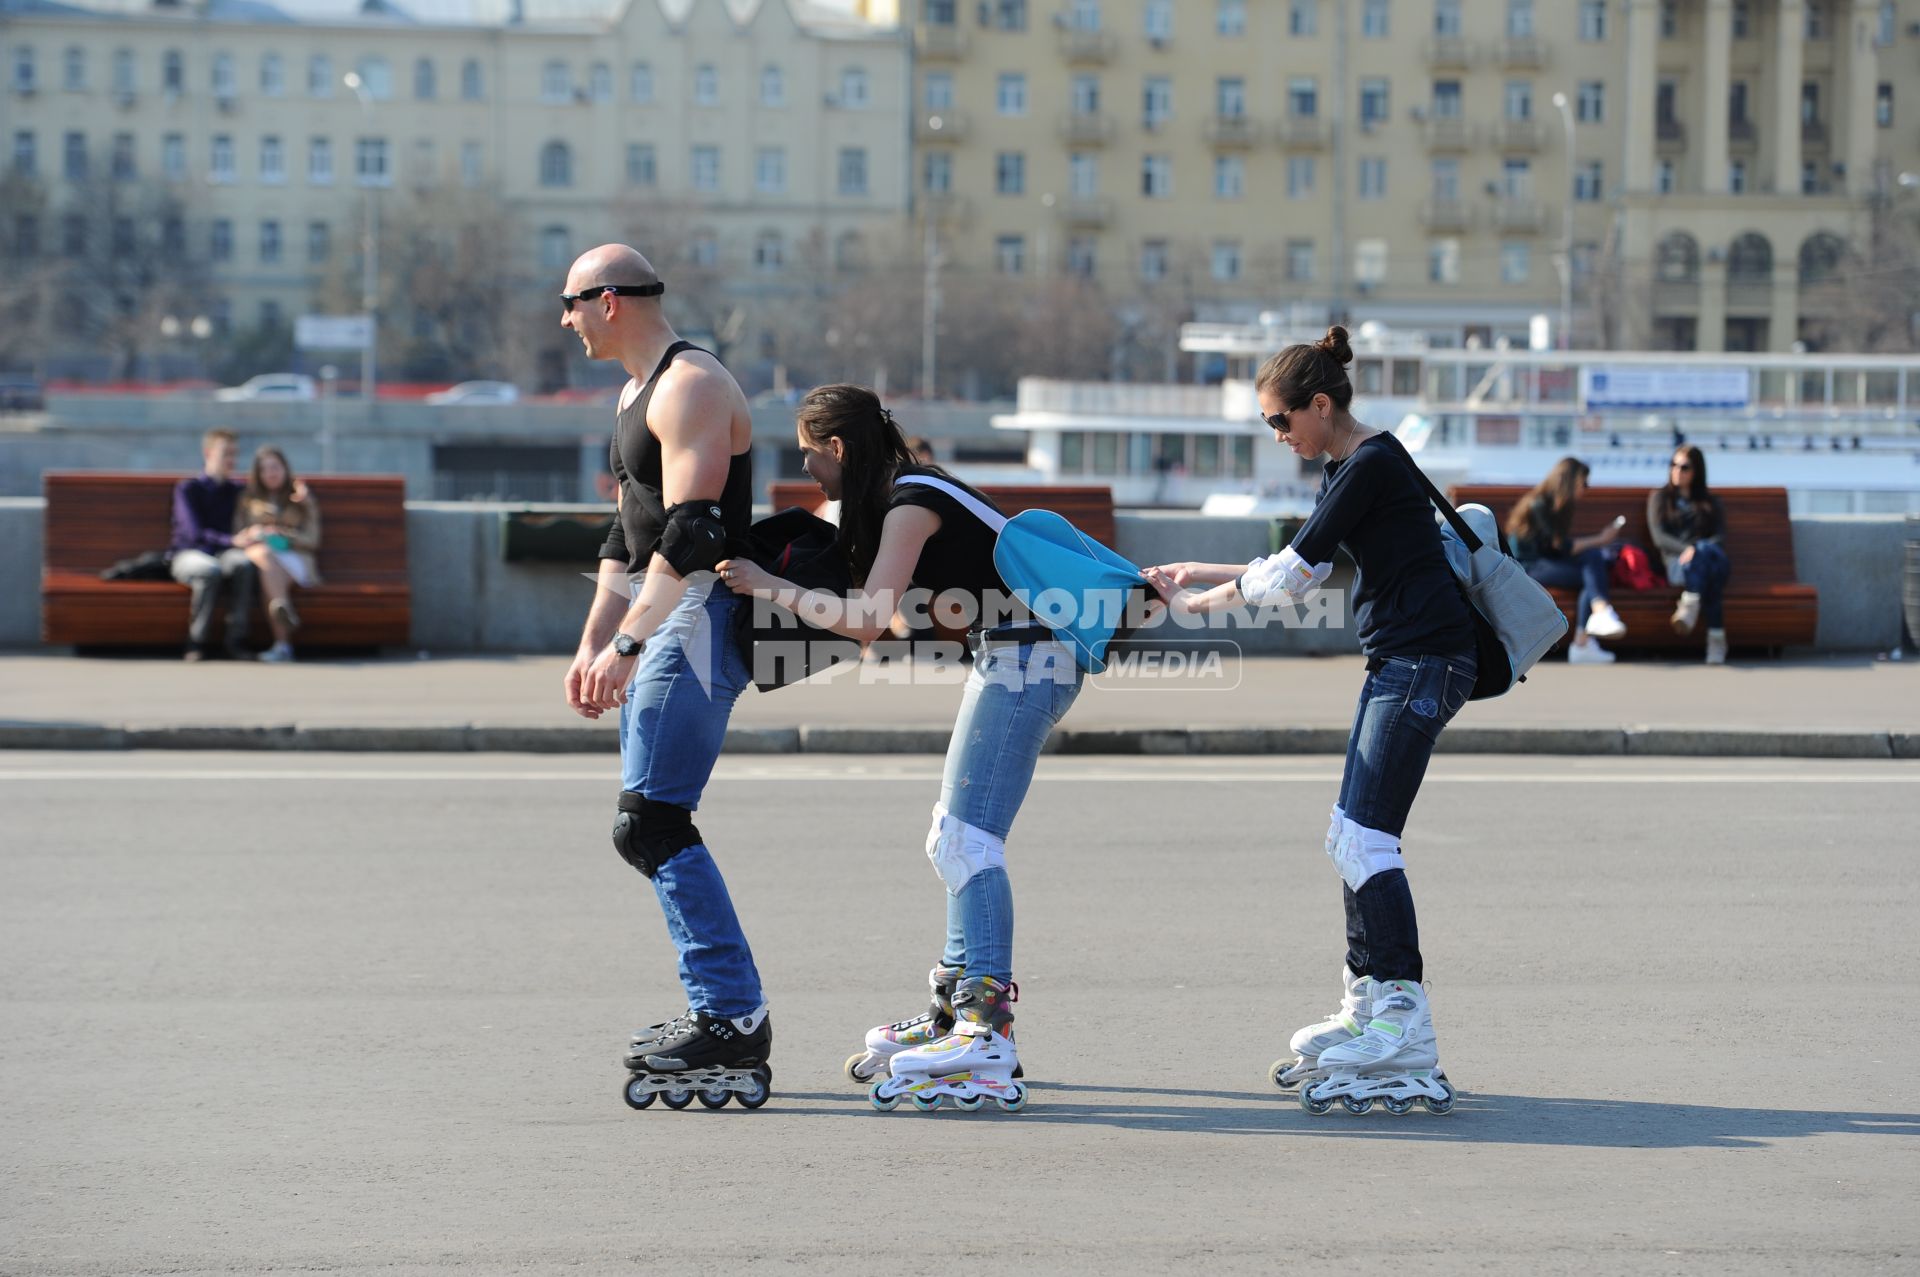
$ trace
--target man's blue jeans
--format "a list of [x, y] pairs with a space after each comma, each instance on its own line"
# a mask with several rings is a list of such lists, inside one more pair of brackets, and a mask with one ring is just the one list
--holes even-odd
[[[1077, 697], [1085, 678], [1067, 645], [1052, 641], [983, 646], [966, 685], [946, 759], [940, 801], [952, 817], [1003, 839], [1007, 836], [1028, 790], [1044, 741]], [[957, 893], [947, 892], [947, 937], [941, 963], [966, 969], [967, 975], [1011, 980], [1014, 917], [1011, 884], [1004, 868], [993, 867], [974, 874]]]
[[[623, 790], [695, 811], [722, 745], [732, 707], [749, 680], [749, 669], [734, 637], [735, 614], [742, 601], [705, 574], [690, 581], [685, 597], [645, 645], [620, 715]], [[717, 1016], [738, 1017], [755, 1010], [765, 1000], [752, 956], [717, 864], [704, 843], [687, 847], [658, 869], [652, 881], [679, 957], [679, 973], [691, 1007]]]

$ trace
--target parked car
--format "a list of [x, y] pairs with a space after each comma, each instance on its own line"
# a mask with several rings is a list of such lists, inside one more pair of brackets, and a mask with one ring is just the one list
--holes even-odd
[[18, 372], [0, 372], [0, 411], [28, 412], [45, 410], [44, 390], [40, 382], [30, 374]]
[[317, 398], [315, 380], [310, 376], [292, 373], [275, 373], [255, 376], [239, 386], [223, 388], [215, 391], [214, 400], [224, 402], [271, 401], [288, 402], [310, 402]]
[[517, 386], [509, 382], [480, 380], [459, 383], [441, 391], [425, 396], [424, 402], [431, 404], [491, 405], [517, 403], [520, 397]]

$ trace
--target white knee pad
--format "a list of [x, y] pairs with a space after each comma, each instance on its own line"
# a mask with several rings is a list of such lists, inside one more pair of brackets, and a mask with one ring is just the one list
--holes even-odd
[[1340, 832], [1329, 848], [1329, 853], [1338, 871], [1351, 889], [1357, 891], [1372, 877], [1379, 873], [1405, 867], [1398, 836], [1386, 832], [1366, 827], [1343, 817], [1340, 822]]
[[1331, 822], [1326, 835], [1325, 850], [1330, 857], [1335, 857], [1345, 818], [1340, 805], [1336, 804], [1331, 809]]
[[1332, 562], [1310, 565], [1289, 545], [1278, 554], [1251, 561], [1239, 581], [1242, 597], [1254, 606], [1295, 603], [1329, 579], [1333, 566]]
[[927, 855], [950, 892], [958, 894], [972, 877], [986, 869], [1005, 866], [1004, 840], [952, 816], [942, 804], [936, 804], [926, 846]]

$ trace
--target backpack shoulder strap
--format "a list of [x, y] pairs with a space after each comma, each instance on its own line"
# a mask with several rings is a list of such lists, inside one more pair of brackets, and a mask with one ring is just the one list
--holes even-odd
[[923, 475], [902, 475], [895, 480], [896, 484], [916, 484], [926, 486], [942, 492], [958, 502], [998, 536], [1007, 523], [1007, 517], [997, 511], [955, 484], [933, 476]]
[[1436, 507], [1467, 546], [1470, 553], [1478, 553], [1484, 543], [1414, 461], [1411, 455], [1391, 432], [1383, 431], [1382, 436], [1397, 453]]

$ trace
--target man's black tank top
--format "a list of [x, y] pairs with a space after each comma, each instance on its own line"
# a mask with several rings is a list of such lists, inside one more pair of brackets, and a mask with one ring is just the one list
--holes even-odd
[[[610, 467], [621, 488], [620, 520], [629, 557], [628, 571], [642, 571], [659, 545], [667, 514], [662, 492], [662, 451], [660, 441], [646, 425], [646, 413], [659, 378], [679, 354], [694, 350], [712, 354], [688, 341], [677, 341], [670, 345], [637, 397], [617, 414], [616, 427], [610, 451]], [[744, 548], [752, 508], [751, 449], [732, 456], [719, 502], [730, 545], [736, 552]]]

